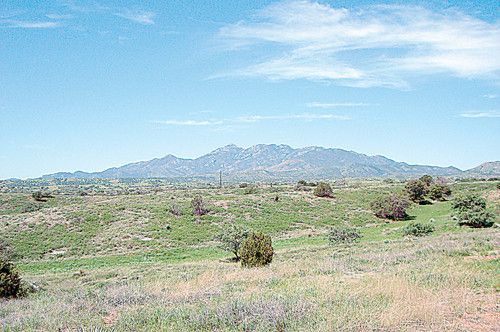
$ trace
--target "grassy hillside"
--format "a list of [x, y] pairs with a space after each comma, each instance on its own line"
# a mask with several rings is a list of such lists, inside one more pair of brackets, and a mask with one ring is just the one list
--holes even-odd
[[[431, 205], [415, 205], [409, 211], [409, 219], [432, 223], [436, 229], [430, 236], [419, 238], [403, 237], [402, 227], [410, 221], [389, 222], [374, 217], [368, 205], [378, 194], [402, 191], [402, 185], [373, 181], [356, 181], [334, 188], [335, 199], [319, 198], [288, 185], [214, 189], [162, 186], [158, 191], [133, 194], [80, 196], [61, 187], [49, 188], [58, 194], [44, 202], [34, 202], [25, 189], [0, 194], [0, 234], [12, 247], [15, 260], [25, 279], [40, 285], [42, 290], [24, 299], [0, 301], [0, 327], [7, 331], [44, 330], [176, 330], [349, 330], [493, 330], [498, 317], [496, 306], [496, 291], [499, 287], [499, 230], [495, 228], [481, 230], [459, 227], [450, 216], [450, 202], [436, 202]], [[242, 269], [238, 264], [225, 261], [231, 255], [218, 249], [214, 237], [225, 223], [239, 223], [272, 235], [276, 254], [273, 263], [264, 269]], [[455, 183], [452, 188], [455, 194], [466, 191], [476, 192], [487, 198], [491, 210], [500, 215], [500, 195], [495, 183], [489, 182]], [[331, 246], [326, 237], [329, 226], [343, 224], [358, 227], [363, 237], [358, 244]], [[202, 196], [210, 210], [206, 216], [192, 217], [189, 201], [197, 194]], [[182, 216], [175, 216], [169, 211], [173, 204], [179, 207]]]

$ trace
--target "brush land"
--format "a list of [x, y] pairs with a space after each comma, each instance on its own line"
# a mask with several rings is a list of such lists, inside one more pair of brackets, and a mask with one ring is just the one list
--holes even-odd
[[[11, 246], [12, 254], [24, 280], [41, 288], [25, 298], [0, 300], [0, 329], [4, 331], [235, 331], [309, 331], [313, 330], [372, 331], [493, 331], [499, 329], [498, 292], [500, 285], [500, 230], [496, 227], [477, 229], [458, 226], [451, 214], [449, 201], [410, 207], [406, 221], [391, 221], [375, 218], [369, 203], [380, 194], [402, 192], [404, 184], [397, 181], [360, 180], [340, 181], [334, 185], [334, 198], [317, 198], [309, 191], [291, 185], [251, 185], [245, 188], [230, 186], [221, 189], [203, 185], [173, 185], [163, 181], [146, 179], [134, 181], [83, 180], [79, 181], [50, 180], [4, 183], [0, 199], [0, 234]], [[235, 223], [272, 235], [275, 256], [270, 266], [249, 269], [231, 261], [231, 253], [221, 250], [214, 239], [224, 225]], [[454, 195], [464, 192], [478, 193], [486, 199], [498, 223], [500, 212], [500, 191], [493, 181], [455, 182], [451, 187]], [[327, 239], [328, 228], [336, 225], [348, 225], [358, 228], [362, 236], [358, 243], [333, 245]], [[403, 236], [402, 228], [411, 221], [431, 223], [435, 231], [424, 237]], [[209, 210], [208, 214], [197, 217], [192, 216], [190, 201], [196, 195], [201, 195]], [[30, 194], [36, 190], [48, 190], [54, 195], [45, 202], [35, 202]], [[179, 216], [170, 213], [174, 205], [180, 212]]]

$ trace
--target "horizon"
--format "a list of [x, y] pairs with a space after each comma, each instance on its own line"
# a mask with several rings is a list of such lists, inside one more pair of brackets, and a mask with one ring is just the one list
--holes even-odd
[[284, 144], [297, 148], [313, 146], [342, 149], [372, 156], [377, 155], [413, 165], [453, 166], [465, 170], [500, 159], [500, 31], [499, 8], [496, 1], [430, 1], [423, 4], [418, 1], [287, 1], [166, 3], [162, 2], [106, 1], [105, 5], [92, 1], [54, 1], [8, 1], [0, 9], [0, 49], [3, 55], [0, 64], [0, 179], [27, 179], [57, 172], [97, 171], [172, 154], [180, 158], [192, 159], [229, 144], [245, 147], [261, 144]]

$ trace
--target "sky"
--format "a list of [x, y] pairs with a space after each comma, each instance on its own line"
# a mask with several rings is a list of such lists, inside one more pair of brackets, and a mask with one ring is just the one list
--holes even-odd
[[132, 162], [173, 154], [179, 157], [193, 158], [228, 144], [246, 147], [262, 143], [288, 144], [293, 147], [318, 146], [340, 148], [410, 163], [471, 168], [487, 161], [500, 160], [500, 4], [496, 1], [292, 1], [160, 1], [0, 0], [0, 178], [29, 178], [60, 171], [98, 171]]

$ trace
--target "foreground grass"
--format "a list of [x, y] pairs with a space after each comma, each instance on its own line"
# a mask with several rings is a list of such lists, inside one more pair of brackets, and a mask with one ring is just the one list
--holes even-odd
[[366, 242], [349, 246], [301, 245], [279, 249], [272, 264], [268, 267], [256, 269], [242, 269], [238, 264], [212, 260], [173, 264], [160, 262], [97, 268], [80, 272], [47, 272], [43, 274], [29, 275], [29, 279], [38, 283], [45, 289], [26, 298], [0, 302], [0, 326], [5, 331], [41, 331], [74, 330], [158, 331], [253, 330], [259, 331], [280, 330], [294, 331], [327, 330], [357, 331], [362, 330], [406, 331], [415, 330], [477, 330], [480, 322], [484, 330], [494, 330], [497, 320], [489, 321], [488, 317], [498, 317], [496, 306], [500, 262], [494, 252], [498, 250], [500, 231], [490, 229], [458, 234], [447, 234], [431, 237], [380, 242]]

